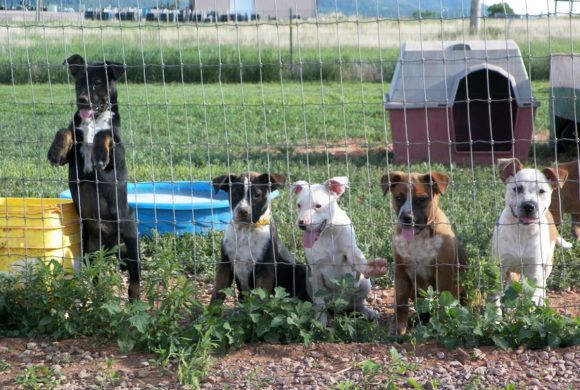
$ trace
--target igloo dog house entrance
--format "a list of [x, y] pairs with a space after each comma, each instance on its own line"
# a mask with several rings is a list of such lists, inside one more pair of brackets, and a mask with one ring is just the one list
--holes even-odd
[[406, 163], [421, 161], [468, 164], [472, 161], [476, 163], [488, 164], [501, 157], [527, 158], [532, 137], [534, 115], [538, 102], [533, 99], [529, 80], [518, 47], [514, 41], [496, 41], [442, 42], [408, 42], [403, 44], [389, 92], [385, 98], [385, 107], [389, 112], [392, 134], [395, 162]]

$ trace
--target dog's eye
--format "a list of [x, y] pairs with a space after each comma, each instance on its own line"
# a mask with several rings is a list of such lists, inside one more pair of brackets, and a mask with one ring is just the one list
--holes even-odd
[[299, 209], [301, 208], [301, 204], [299, 202], [297, 205], [298, 210]]
[[315, 206], [316, 209], [320, 209], [322, 206], [323, 205], [317, 204]]
[[253, 197], [256, 198], [260, 198], [262, 196], [262, 192], [258, 191], [256, 191], [253, 193]]
[[402, 194], [398, 194], [395, 198], [396, 201], [400, 203], [402, 203], [405, 199], [405, 198]]
[[425, 204], [429, 199], [429, 197], [427, 196], [420, 196], [422, 197], [418, 197], [417, 200], [419, 204]]
[[542, 189], [541, 190], [540, 188], [539, 193], [542, 194], [546, 193], [546, 190]]

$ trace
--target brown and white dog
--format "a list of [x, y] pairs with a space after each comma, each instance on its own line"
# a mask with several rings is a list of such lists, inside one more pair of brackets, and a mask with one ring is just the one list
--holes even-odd
[[550, 207], [550, 211], [554, 218], [556, 225], [562, 224], [562, 216], [565, 212], [571, 214], [572, 224], [571, 228], [572, 234], [577, 240], [580, 240], [580, 183], [579, 160], [575, 160], [568, 162], [558, 164], [558, 168], [568, 172], [568, 176], [562, 187], [557, 186], [553, 192]]
[[397, 225], [393, 241], [393, 247], [395, 266], [395, 284], [396, 330], [399, 335], [404, 335], [407, 331], [409, 316], [409, 299], [416, 301], [419, 289], [425, 290], [430, 286], [439, 291], [449, 291], [457, 298], [464, 294], [457, 277], [463, 270], [466, 263], [466, 256], [452, 229], [450, 222], [438, 204], [438, 197], [443, 194], [450, 180], [449, 176], [435, 171], [429, 174], [407, 173], [396, 171], [382, 176], [381, 183], [384, 195], [390, 192], [392, 196], [392, 205], [397, 215]]
[[[543, 305], [544, 301], [546, 282], [551, 272], [555, 246], [559, 245], [568, 249], [571, 245], [561, 238], [555, 226], [553, 218], [549, 209], [552, 198], [552, 192], [566, 181], [567, 172], [562, 169], [546, 168], [541, 171], [529, 168], [524, 168], [522, 164], [516, 157], [512, 159], [498, 159], [498, 165], [501, 179], [506, 184], [505, 199], [505, 207], [494, 229], [492, 240], [492, 255], [500, 264], [503, 288], [508, 288], [512, 278], [512, 273], [517, 273], [526, 277], [536, 286], [532, 299], [537, 305]], [[500, 294], [495, 294], [495, 304], [499, 309], [500, 303]]]

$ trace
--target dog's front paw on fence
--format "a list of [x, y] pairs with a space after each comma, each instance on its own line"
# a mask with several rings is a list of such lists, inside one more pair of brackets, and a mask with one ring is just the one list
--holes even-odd
[[93, 151], [93, 162], [95, 166], [99, 169], [104, 170], [109, 165], [110, 161], [109, 155], [109, 151], [108, 147], [104, 146], [96, 147], [96, 145]]
[[366, 277], [380, 277], [386, 275], [388, 266], [386, 260], [382, 258], [376, 258], [368, 261], [366, 269], [364, 273]]
[[68, 160], [67, 159], [68, 154], [72, 146], [72, 135], [69, 130], [65, 128], [66, 129], [61, 129], [57, 132], [48, 152], [47, 157], [50, 163], [54, 166], [58, 166], [66, 164]]

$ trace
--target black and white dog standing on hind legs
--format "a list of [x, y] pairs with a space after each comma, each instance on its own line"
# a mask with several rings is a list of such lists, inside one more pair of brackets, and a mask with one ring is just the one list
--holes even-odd
[[64, 62], [75, 82], [77, 111], [68, 127], [60, 129], [56, 134], [48, 153], [48, 159], [53, 166], [68, 164], [68, 178], [70, 191], [76, 208], [81, 218], [82, 248], [83, 255], [118, 246], [122, 269], [129, 272], [128, 296], [131, 301], [140, 299], [140, 279], [139, 256], [137, 228], [132, 209], [128, 206], [127, 193], [128, 172], [125, 161], [125, 151], [120, 135], [121, 127], [117, 101], [116, 81], [126, 73], [122, 64], [105, 61], [87, 63], [80, 55], [74, 54]]

